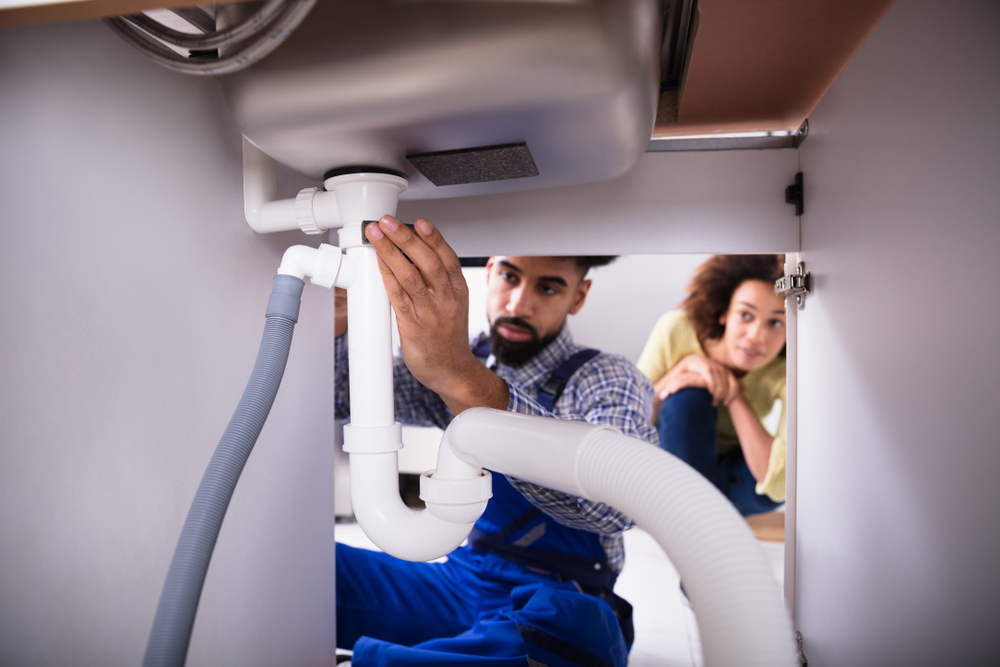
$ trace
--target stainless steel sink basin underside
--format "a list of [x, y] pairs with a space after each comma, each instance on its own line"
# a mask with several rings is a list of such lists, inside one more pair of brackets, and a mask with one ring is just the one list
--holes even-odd
[[368, 165], [403, 172], [411, 184], [403, 199], [440, 198], [577, 184], [612, 178], [630, 169], [650, 140], [659, 92], [660, 10], [657, 0], [503, 1], [465, 0], [373, 0], [362, 2], [320, 0], [304, 23], [282, 46], [255, 66], [222, 79], [229, 110], [244, 135], [274, 159], [317, 180], [333, 169]]

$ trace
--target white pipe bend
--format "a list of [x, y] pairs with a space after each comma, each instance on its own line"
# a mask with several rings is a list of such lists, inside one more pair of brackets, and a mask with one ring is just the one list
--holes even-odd
[[312, 283], [327, 288], [336, 287], [349, 288], [357, 278], [357, 270], [353, 261], [342, 254], [340, 248], [326, 244], [322, 244], [317, 248], [302, 245], [290, 246], [284, 254], [277, 273], [283, 275], [290, 275], [303, 280], [308, 276]]
[[491, 492], [491, 477], [489, 472], [456, 456], [445, 437], [439, 447], [437, 469], [421, 477], [421, 498], [426, 502], [426, 510], [414, 510], [405, 506], [398, 494], [398, 452], [350, 452], [352, 506], [359, 524], [370, 539], [382, 550], [401, 559], [413, 561], [432, 560], [448, 554], [462, 543], [486, 508]]
[[428, 561], [446, 555], [462, 544], [471, 530], [474, 523], [460, 524], [439, 519], [426, 510], [412, 510], [400, 500], [398, 482], [398, 456], [395, 451], [374, 454], [350, 453], [352, 505], [358, 522], [367, 536], [380, 548], [398, 558], [410, 561]]
[[[485, 508], [488, 497], [482, 498], [481, 489], [490, 482], [479, 467], [469, 465], [449, 456], [450, 449], [445, 443], [439, 454], [443, 461], [439, 487], [445, 486], [442, 511], [409, 509], [400, 499], [398, 484], [398, 456], [387, 440], [389, 432], [398, 440], [399, 429], [394, 420], [393, 365], [389, 302], [378, 267], [375, 248], [360, 245], [361, 219], [353, 220], [342, 232], [356, 232], [358, 245], [348, 247], [344, 262], [355, 268], [357, 277], [348, 291], [348, 313], [351, 342], [349, 352], [350, 366], [351, 424], [350, 463], [352, 504], [359, 524], [367, 536], [382, 550], [401, 559], [413, 561], [432, 560], [450, 553], [462, 543]], [[368, 190], [377, 194], [345, 208], [355, 216], [380, 216], [388, 205], [383, 201], [387, 194], [398, 193], [400, 178], [385, 176], [386, 183], [376, 182]], [[454, 480], [465, 477], [481, 495], [469, 503], [454, 502], [449, 493], [462, 484]], [[337, 191], [349, 199], [354, 188], [365, 183], [351, 175], [336, 177], [344, 182]], [[366, 188], [357, 188], [363, 194]]]
[[300, 230], [308, 234], [318, 234], [341, 224], [339, 206], [335, 193], [311, 188], [304, 188], [295, 199], [278, 200], [277, 162], [250, 142], [247, 138], [243, 138], [244, 209], [246, 220], [253, 230], [260, 233]]

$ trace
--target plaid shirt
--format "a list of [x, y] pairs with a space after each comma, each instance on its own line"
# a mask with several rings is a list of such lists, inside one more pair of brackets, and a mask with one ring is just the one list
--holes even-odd
[[[584, 364], [569, 380], [552, 413], [545, 410], [535, 399], [539, 388], [562, 362], [583, 348], [574, 344], [565, 325], [559, 335], [537, 355], [521, 367], [512, 367], [498, 363], [492, 353], [485, 361], [486, 365], [508, 384], [509, 392], [508, 411], [609, 425], [624, 433], [658, 446], [658, 434], [649, 421], [652, 408], [653, 390], [646, 377], [624, 357], [602, 353]], [[509, 477], [510, 483], [535, 505], [556, 521], [569, 527], [596, 533], [613, 570], [620, 573], [624, 563], [623, 532], [634, 525], [630, 518], [607, 505]], [[396, 418], [403, 424], [447, 428], [454, 415], [439, 396], [422, 385], [409, 372], [401, 358], [397, 356], [393, 366]], [[346, 418], [349, 414], [348, 351], [345, 336], [335, 341], [335, 401], [337, 418]], [[482, 333], [472, 339], [470, 347], [475, 348], [488, 334]]]

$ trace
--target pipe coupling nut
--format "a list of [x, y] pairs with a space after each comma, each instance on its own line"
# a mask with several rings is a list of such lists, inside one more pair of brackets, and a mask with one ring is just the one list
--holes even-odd
[[452, 479], [435, 479], [433, 470], [421, 475], [419, 498], [425, 502], [428, 511], [435, 517], [452, 523], [465, 524], [474, 523], [484, 512], [488, 501], [492, 496], [492, 477], [490, 471], [482, 470], [478, 477], [458, 480]]
[[318, 190], [316, 187], [302, 189], [298, 194], [295, 200], [295, 210], [296, 220], [299, 227], [304, 233], [311, 235], [319, 234], [326, 231], [319, 227], [315, 220], [313, 212], [313, 201]]

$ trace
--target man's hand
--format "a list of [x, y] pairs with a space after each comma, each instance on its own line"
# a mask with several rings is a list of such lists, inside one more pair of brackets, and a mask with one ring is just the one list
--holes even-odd
[[419, 382], [440, 395], [455, 415], [471, 407], [489, 407], [506, 410], [509, 400], [507, 384], [478, 361], [469, 348], [468, 319], [469, 300], [467, 287], [457, 255], [430, 222], [422, 218], [415, 223], [416, 234], [387, 214], [375, 225], [368, 225], [365, 234], [379, 255], [379, 266], [388, 295], [396, 314], [403, 358], [409, 370]]

